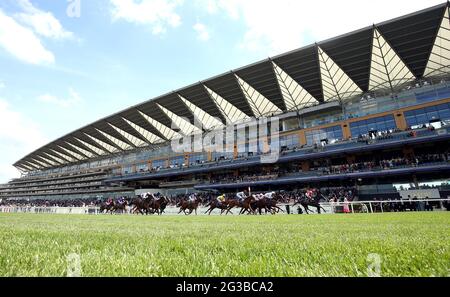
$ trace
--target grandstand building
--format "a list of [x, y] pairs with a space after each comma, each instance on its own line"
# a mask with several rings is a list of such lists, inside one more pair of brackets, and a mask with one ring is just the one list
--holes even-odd
[[[450, 169], [449, 156], [450, 126], [450, 16], [449, 3], [431, 8], [368, 27], [240, 68], [150, 100], [76, 130], [34, 151], [13, 165], [22, 172], [22, 177], [0, 186], [0, 199], [61, 199], [130, 196], [140, 191], [180, 192], [214, 190], [232, 192], [249, 187], [260, 190], [298, 188], [315, 185], [328, 187], [346, 185], [357, 186], [362, 193], [380, 194], [392, 191], [394, 182], [415, 184], [449, 179]], [[188, 135], [206, 135], [211, 131], [233, 131], [234, 137], [228, 138], [219, 144], [224, 150], [178, 152], [173, 150], [171, 143]], [[279, 142], [269, 138], [265, 143], [258, 138], [262, 124], [251, 119], [277, 118], [278, 127], [266, 128], [279, 132]], [[266, 146], [273, 148], [276, 143], [279, 157], [271, 163], [261, 161]]]

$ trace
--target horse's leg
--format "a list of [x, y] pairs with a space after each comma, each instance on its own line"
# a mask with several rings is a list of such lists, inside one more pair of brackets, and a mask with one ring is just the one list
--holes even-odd
[[308, 206], [306, 205], [302, 205], [304, 208], [307, 215], [309, 215], [309, 211], [310, 211]]
[[275, 206], [279, 213], [281, 211], [283, 214], [284, 212], [285, 211], [281, 208], [277, 206]]

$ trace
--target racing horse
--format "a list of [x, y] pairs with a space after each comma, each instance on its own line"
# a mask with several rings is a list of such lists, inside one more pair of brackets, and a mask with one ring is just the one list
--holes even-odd
[[163, 196], [162, 196], [158, 199], [154, 198], [150, 204], [149, 207], [153, 212], [154, 214], [155, 212], [159, 215], [162, 215], [170, 201], [169, 199]]
[[132, 214], [136, 214], [139, 213], [143, 215], [148, 214], [149, 203], [150, 203], [149, 199], [145, 198], [145, 199], [140, 196], [136, 196], [138, 197], [133, 198], [130, 203], [130, 206], [132, 206], [131, 212]]
[[112, 215], [113, 203], [109, 204], [105, 202], [101, 202], [100, 205], [99, 213], [102, 214], [106, 211], [106, 213], [111, 212]]
[[[197, 210], [201, 202], [201, 198], [197, 197], [193, 200], [189, 199], [184, 199], [179, 202], [177, 206], [180, 207], [180, 211], [178, 213], [179, 215], [182, 211], [186, 215], [191, 215], [195, 210], [195, 215], [197, 215]], [[186, 211], [188, 210], [189, 212]]]
[[321, 214], [321, 210], [326, 211], [320, 204], [321, 200], [328, 201], [321, 193], [317, 191], [318, 192], [302, 194], [300, 196], [296, 196], [295, 199], [296, 203], [292, 206], [301, 205], [305, 210], [306, 214], [308, 214], [313, 211], [309, 208], [310, 206], [316, 208], [318, 214]]
[[215, 209], [220, 209], [221, 211], [221, 215], [226, 211], [227, 211], [226, 214], [230, 213], [232, 212], [228, 210], [228, 200], [223, 202], [221, 202], [216, 199], [212, 199], [211, 202], [206, 205], [208, 207], [209, 207], [205, 214], [209, 213], [210, 216], [212, 212]]
[[123, 203], [121, 203], [117, 201], [113, 202], [112, 205], [111, 214], [116, 213], [118, 212], [124, 214], [122, 213], [127, 213], [127, 209], [126, 208], [128, 204], [128, 200], [125, 198]]
[[279, 193], [274, 192], [273, 195], [272, 199], [267, 198], [263, 196], [260, 198], [255, 197], [255, 201], [254, 202], [250, 204], [252, 211], [253, 215], [258, 213], [262, 216], [262, 210], [264, 210], [266, 214], [270, 213], [273, 215], [280, 212], [284, 212], [281, 208], [277, 206], [278, 202], [282, 202], [283, 198], [281, 194]]

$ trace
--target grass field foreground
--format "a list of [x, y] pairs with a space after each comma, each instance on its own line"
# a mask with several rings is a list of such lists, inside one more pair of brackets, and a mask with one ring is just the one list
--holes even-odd
[[366, 276], [379, 262], [380, 276], [448, 276], [450, 267], [450, 213], [414, 213], [359, 215], [287, 216], [193, 217], [177, 216], [155, 217], [102, 215], [98, 216], [13, 214], [0, 214], [0, 276], [66, 276], [71, 259], [69, 255], [79, 255], [82, 276]]

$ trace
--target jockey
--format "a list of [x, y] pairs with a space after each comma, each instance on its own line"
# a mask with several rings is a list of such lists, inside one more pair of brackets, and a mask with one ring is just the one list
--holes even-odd
[[123, 205], [125, 202], [125, 198], [124, 197], [120, 197], [118, 200], [118, 203]]
[[236, 198], [238, 201], [242, 201], [246, 199], [247, 197], [246, 191], [244, 190], [243, 192], [239, 192], [236, 194]]
[[217, 197], [217, 201], [220, 203], [223, 203], [225, 200], [226, 199], [225, 194], [223, 194]]
[[106, 203], [107, 205], [111, 205], [113, 203], [113, 199], [110, 197], [109, 197]]
[[256, 201], [258, 201], [266, 197], [265, 196], [265, 195], [261, 193], [259, 194], [255, 194], [254, 196]]
[[275, 192], [270, 192], [263, 195], [263, 197], [267, 199], [271, 199], [269, 200], [273, 199], [273, 197], [275, 194]]
[[196, 198], [196, 194], [194, 193], [193, 193], [189, 196], [188, 200], [191, 202], [195, 202], [197, 197]]

